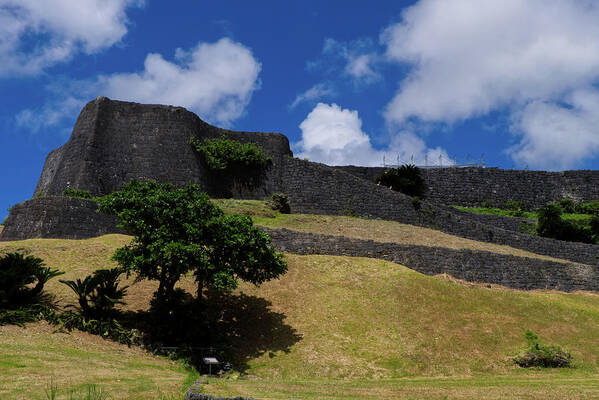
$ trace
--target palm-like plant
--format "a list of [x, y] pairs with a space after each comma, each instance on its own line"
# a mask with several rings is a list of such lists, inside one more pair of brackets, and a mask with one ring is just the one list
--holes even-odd
[[[52, 278], [65, 273], [55, 269], [45, 267], [42, 259], [34, 256], [25, 256], [20, 253], [9, 253], [0, 258], [0, 304], [4, 303], [10, 305], [18, 304], [31, 301], [42, 292], [44, 285]], [[35, 282], [37, 284], [32, 288], [28, 286]]]
[[129, 286], [119, 287], [119, 281], [120, 275], [124, 272], [119, 268], [97, 270], [91, 275], [86, 276], [83, 280], [79, 279], [75, 280], [61, 280], [61, 282], [68, 286], [78, 297], [78, 301], [82, 314], [86, 316], [96, 316], [100, 317], [107, 316], [112, 312], [117, 304], [125, 304], [122, 300]]

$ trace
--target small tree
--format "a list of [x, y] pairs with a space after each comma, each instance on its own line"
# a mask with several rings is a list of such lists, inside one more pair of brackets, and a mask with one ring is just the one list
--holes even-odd
[[174, 286], [182, 275], [192, 271], [198, 284], [197, 298], [200, 302], [205, 289], [211, 288], [226, 292], [237, 287], [238, 279], [258, 284], [277, 277], [286, 272], [287, 267], [281, 255], [274, 251], [267, 234], [253, 226], [250, 216], [225, 216], [221, 209], [214, 205], [205, 193], [199, 193], [198, 185], [189, 185], [179, 190], [168, 184], [159, 184], [154, 181], [144, 182], [133, 180], [119, 190], [99, 200], [99, 210], [117, 215], [121, 226], [135, 236], [132, 243], [116, 251], [113, 258], [126, 269], [137, 272], [139, 279], [157, 280], [159, 284], [155, 297], [160, 302], [167, 302], [176, 297]]
[[[55, 269], [45, 267], [42, 259], [34, 256], [25, 256], [20, 253], [9, 253], [0, 258], [0, 308], [4, 305], [11, 306], [29, 302], [34, 299], [41, 293], [45, 284], [52, 278], [65, 273]], [[29, 286], [35, 283], [33, 287]]]
[[420, 170], [416, 165], [403, 165], [398, 168], [391, 169], [379, 175], [375, 178], [375, 182], [390, 188], [391, 189], [412, 196], [424, 197], [426, 186], [425, 182], [421, 175]]

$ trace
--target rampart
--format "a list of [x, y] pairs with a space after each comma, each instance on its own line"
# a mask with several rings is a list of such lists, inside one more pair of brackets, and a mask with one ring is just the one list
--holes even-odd
[[[288, 193], [293, 213], [349, 215], [388, 220], [435, 228], [448, 233], [477, 240], [502, 244], [536, 253], [590, 265], [599, 265], [599, 246], [558, 241], [518, 233], [521, 221], [517, 219], [471, 215], [446, 206], [441, 203], [467, 203], [467, 196], [485, 185], [484, 190], [497, 196], [481, 195], [473, 204], [482, 199], [495, 201], [518, 200], [527, 193], [532, 195], [526, 199], [529, 205], [543, 203], [552, 196], [563, 196], [567, 187], [581, 199], [594, 199], [599, 187], [595, 171], [570, 171], [562, 173], [546, 173], [531, 171], [506, 171], [494, 169], [459, 169], [429, 170], [425, 172], [429, 182], [450, 182], [443, 188], [458, 187], [455, 199], [435, 188], [441, 184], [432, 184], [427, 201], [423, 201], [420, 208], [415, 207], [410, 197], [372, 183], [373, 176], [383, 169], [360, 167], [334, 167], [292, 158], [287, 137], [280, 134], [235, 132], [211, 126], [183, 108], [112, 101], [101, 97], [87, 104], [78, 119], [69, 142], [48, 155], [34, 198], [15, 206], [10, 213], [0, 240], [13, 240], [40, 237], [85, 238], [118, 231], [114, 218], [96, 213], [94, 202], [60, 197], [64, 189], [69, 187], [101, 195], [119, 188], [131, 179], [150, 179], [182, 185], [192, 182], [197, 183], [212, 196], [263, 199], [276, 192]], [[273, 162], [257, 184], [250, 186], [240, 181], [215, 181], [205, 169], [190, 143], [190, 138], [216, 137], [220, 135], [260, 144], [271, 156]], [[463, 175], [464, 183], [460, 186], [458, 177]], [[553, 191], [546, 190], [552, 181]], [[532, 182], [538, 178], [541, 183]]]
[[[479, 206], [486, 201], [490, 201], [493, 206], [502, 207], [508, 201], [520, 201], [524, 203], [527, 209], [535, 210], [549, 202], [558, 200], [564, 197], [569, 197], [579, 202], [595, 200], [599, 200], [599, 171], [591, 170], [576, 170], [557, 172], [553, 172], [522, 170], [505, 170], [497, 168], [431, 168], [422, 170], [428, 189], [426, 196], [430, 200], [440, 204], [470, 206]], [[341, 166], [336, 168], [373, 182], [376, 176], [386, 170], [381, 167], [369, 167]]]
[[535, 258], [526, 258], [487, 252], [461, 249], [457, 250], [446, 248], [386, 243], [342, 237], [307, 233], [283, 229], [264, 229], [269, 233], [276, 248], [281, 251], [299, 254], [321, 254], [377, 258], [401, 264], [427, 275], [447, 274], [465, 281], [491, 283], [517, 289], [554, 289], [563, 291], [590, 290], [595, 291], [599, 290], [599, 267], [572, 263], [562, 263]]

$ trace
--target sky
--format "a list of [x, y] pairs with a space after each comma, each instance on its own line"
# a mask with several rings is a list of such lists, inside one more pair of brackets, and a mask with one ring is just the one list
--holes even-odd
[[599, 169], [599, 2], [590, 0], [500, 0], [336, 1], [228, 1], [182, 0], [175, 2], [149, 0], [0, 0], [0, 220], [7, 216], [9, 207], [31, 197], [48, 153], [67, 141], [82, 106], [100, 95], [119, 100], [183, 106], [213, 125], [237, 130], [285, 133], [289, 139], [295, 156], [332, 165], [380, 166], [384, 163], [414, 163], [419, 165], [480, 163], [501, 168], [554, 170]]

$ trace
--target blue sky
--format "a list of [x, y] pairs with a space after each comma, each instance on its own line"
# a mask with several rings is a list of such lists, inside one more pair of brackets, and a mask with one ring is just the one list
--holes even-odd
[[67, 141], [82, 105], [100, 95], [122, 100], [182, 105], [212, 124], [237, 130], [282, 132], [288, 136], [296, 156], [334, 165], [381, 165], [383, 159], [432, 164], [481, 159], [491, 166], [554, 170], [599, 168], [599, 3], [591, 1], [548, 0], [290, 1], [221, 1], [186, 0], [178, 2], [123, 0], [0, 0], [0, 220], [5, 217], [10, 206], [31, 197], [47, 153]]

